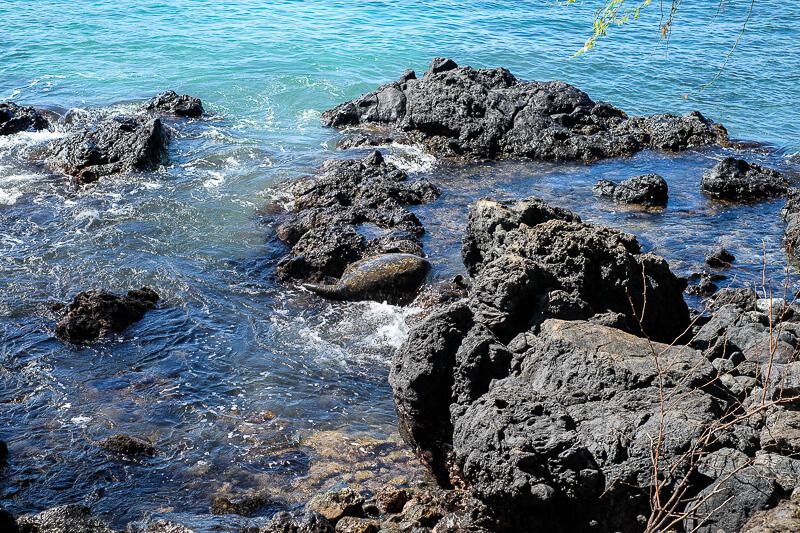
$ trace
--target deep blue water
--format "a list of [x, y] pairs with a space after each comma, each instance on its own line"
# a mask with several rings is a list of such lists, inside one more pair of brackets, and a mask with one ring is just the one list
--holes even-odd
[[[271, 260], [280, 252], [271, 241], [269, 221], [258, 215], [264, 206], [281, 197], [280, 184], [311, 171], [326, 158], [352, 156], [335, 151], [336, 132], [319, 127], [319, 112], [398, 76], [408, 66], [421, 72], [437, 54], [474, 66], [506, 66], [521, 79], [563, 79], [632, 113], [700, 111], [727, 126], [732, 136], [764, 145], [744, 155], [797, 176], [800, 130], [796, 92], [800, 79], [798, 5], [760, 1], [724, 72], [708, 88], [741, 29], [749, 1], [729, 0], [715, 17], [716, 4], [684, 3], [669, 43], [659, 39], [657, 5], [632, 26], [616, 29], [590, 53], [573, 58], [590, 31], [594, 3], [588, 1], [567, 7], [544, 1], [341, 2], [324, 0], [270, 2], [5, 0], [0, 6], [0, 100], [107, 114], [127, 109], [168, 87], [201, 97], [212, 114], [206, 121], [177, 123], [168, 166], [153, 174], [108, 179], [83, 189], [37, 168], [28, 157], [54, 134], [22, 134], [0, 139], [0, 439], [8, 441], [12, 459], [0, 482], [1, 504], [18, 513], [64, 503], [85, 501], [119, 525], [150, 515], [173, 517], [202, 529], [239, 520], [209, 517], [208, 502], [216, 494], [266, 488], [287, 501], [301, 501], [305, 489], [337, 483], [314, 474], [330, 461], [319, 443], [348, 438], [397, 441], [391, 395], [386, 379], [391, 352], [405, 336], [404, 310], [380, 304], [330, 304], [273, 281]], [[435, 180], [445, 192], [437, 202], [418, 211], [429, 231], [425, 247], [435, 266], [434, 279], [459, 273], [458, 249], [468, 203], [483, 195], [508, 198], [537, 194], [578, 211], [587, 220], [606, 223], [636, 234], [647, 249], [663, 254], [681, 275], [699, 270], [704, 254], [717, 243], [727, 245], [739, 258], [728, 284], [760, 285], [763, 259], [778, 286], [786, 263], [781, 247], [780, 201], [735, 208], [710, 203], [699, 194], [699, 177], [724, 151], [712, 150], [675, 156], [647, 153], [588, 166], [527, 163], [460, 166], [432, 162], [413, 153], [395, 153], [408, 167]], [[121, 335], [80, 350], [54, 340], [50, 303], [67, 301], [79, 290], [98, 286], [119, 291], [148, 283], [164, 297], [161, 307]], [[671, 202], [664, 213], [630, 212], [592, 198], [591, 187], [599, 177], [618, 179], [654, 170], [668, 178]], [[118, 431], [145, 436], [157, 442], [160, 455], [144, 464], [121, 464], [102, 453], [95, 442]], [[390, 477], [406, 467], [383, 468], [373, 461], [374, 475]], [[343, 457], [341, 471], [353, 468]]]

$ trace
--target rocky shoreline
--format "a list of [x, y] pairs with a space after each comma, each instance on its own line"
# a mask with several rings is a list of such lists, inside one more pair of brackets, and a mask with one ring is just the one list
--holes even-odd
[[[259, 494], [215, 499], [211, 514], [273, 514], [270, 520], [243, 532], [489, 532], [792, 531], [800, 528], [796, 510], [800, 504], [800, 360], [800, 309], [792, 297], [763, 299], [750, 288], [717, 290], [710, 274], [688, 289], [710, 297], [699, 312], [686, 304], [687, 280], [675, 275], [664, 258], [645, 251], [634, 235], [583, 221], [579, 214], [533, 197], [510, 202], [486, 198], [471, 205], [462, 244], [464, 274], [451, 282], [425, 285], [431, 266], [424, 248], [425, 227], [411, 207], [435, 201], [442, 193], [440, 186], [408, 174], [373, 148], [392, 142], [419, 145], [433, 155], [461, 163], [513, 159], [590, 162], [650, 150], [674, 152], [730, 145], [725, 128], [698, 114], [634, 117], [563, 82], [521, 82], [505, 69], [473, 69], [439, 57], [421, 78], [409, 70], [399, 80], [322, 114], [324, 125], [344, 130], [340, 146], [373, 149], [365, 158], [333, 160], [287, 187], [291, 208], [271, 216], [286, 254], [273, 265], [278, 281], [335, 300], [369, 300], [421, 307], [405, 343], [394, 353], [390, 377], [401, 435], [430, 474], [431, 483], [395, 483], [376, 489], [348, 481], [349, 488], [314, 495], [302, 509]], [[63, 125], [68, 133], [49, 144], [39, 164], [83, 186], [113, 174], [150, 173], [166, 162], [171, 135], [161, 118], [194, 119], [205, 113], [200, 99], [167, 91], [146, 102], [136, 114], [74, 124], [34, 108], [0, 103], [0, 136]], [[719, 202], [752, 203], [785, 196], [786, 249], [795, 259], [800, 225], [800, 197], [787, 176], [745, 160], [726, 157], [703, 175], [697, 192]], [[86, 344], [143, 319], [161, 298], [145, 286], [121, 296], [101, 289], [85, 290], [59, 312], [55, 335], [70, 343]], [[0, 510], [0, 525], [10, 532], [116, 531], [81, 505], [69, 505], [15, 518]], [[651, 210], [668, 209], [668, 181], [657, 174], [643, 174], [620, 181], [600, 180], [594, 193], [615, 202]], [[153, 456], [158, 449], [146, 439], [116, 434], [98, 445], [119, 457]], [[192, 533], [190, 529], [174, 522], [128, 525], [128, 532]], [[736, 258], [719, 249], [706, 260], [716, 270], [725, 270]]]

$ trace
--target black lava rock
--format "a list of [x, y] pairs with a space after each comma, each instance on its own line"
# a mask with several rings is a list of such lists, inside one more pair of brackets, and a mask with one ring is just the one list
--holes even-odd
[[623, 111], [606, 103], [593, 101], [586, 93], [564, 82], [521, 82], [504, 68], [478, 69], [458, 67], [452, 59], [436, 58], [423, 77], [405, 73], [399, 80], [325, 112], [322, 118], [324, 125], [340, 128], [359, 126], [389, 126], [399, 141], [423, 144], [429, 151], [438, 156], [469, 160], [516, 158], [593, 161], [604, 158], [629, 155], [647, 148], [675, 151], [728, 141], [726, 130], [695, 112], [683, 116], [663, 115], [629, 118]]
[[142, 117], [115, 117], [91, 126], [81, 126], [64, 137], [53, 142], [49, 149], [49, 155], [46, 160], [51, 169], [71, 175], [79, 183], [89, 183], [109, 174], [156, 170], [166, 159], [166, 150], [169, 139], [169, 133], [158, 118], [147, 119]]
[[727, 157], [703, 174], [701, 181], [701, 190], [707, 195], [715, 199], [736, 202], [753, 202], [785, 194], [788, 190], [788, 180], [778, 172], [764, 167], [731, 157]]
[[153, 290], [147, 287], [136, 290], [131, 290], [125, 295], [118, 295], [102, 290], [92, 290], [79, 293], [67, 307], [65, 316], [60, 320], [56, 328], [56, 333], [60, 338], [75, 343], [83, 343], [90, 342], [109, 332], [118, 332], [123, 330], [132, 323], [142, 319], [145, 313], [154, 307], [159, 297]]
[[14, 134], [23, 131], [33, 131], [46, 129], [50, 126], [47, 118], [40, 112], [32, 107], [23, 107], [11, 102], [0, 103], [0, 136]]
[[720, 247], [711, 254], [706, 257], [705, 260], [706, 264], [714, 268], [729, 268], [735, 260], [735, 256], [724, 248]]
[[600, 180], [593, 189], [594, 195], [610, 198], [619, 203], [626, 204], [636, 204], [648, 207], [663, 207], [667, 205], [668, 199], [668, 186], [664, 178], [656, 174], [647, 174], [649, 175], [636, 176], [618, 183], [607, 180]]
[[204, 111], [201, 100], [195, 97], [188, 95], [179, 95], [174, 91], [170, 90], [161, 93], [152, 98], [145, 106], [145, 110], [158, 113], [193, 118], [200, 117]]

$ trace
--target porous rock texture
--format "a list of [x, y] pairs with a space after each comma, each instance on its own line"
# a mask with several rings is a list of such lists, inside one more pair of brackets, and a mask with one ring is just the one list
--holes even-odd
[[49, 128], [49, 122], [45, 116], [38, 110], [32, 107], [20, 106], [11, 101], [4, 103], [0, 103], [0, 136], [14, 134], [23, 131], [37, 131]]
[[92, 515], [90, 509], [82, 505], [70, 504], [45, 510], [35, 515], [23, 515], [17, 520], [21, 532], [29, 533], [116, 533], [104, 521]]
[[172, 115], [182, 117], [196, 118], [201, 116], [204, 111], [201, 100], [195, 97], [188, 95], [179, 95], [174, 91], [171, 90], [160, 93], [147, 102], [144, 107], [145, 110], [154, 113]]
[[788, 179], [777, 171], [731, 157], [726, 157], [703, 174], [701, 181], [701, 190], [707, 195], [715, 199], [736, 202], [753, 202], [778, 196], [786, 193], [789, 186]]
[[[691, 323], [681, 293], [683, 286], [660, 257], [641, 253], [635, 238], [610, 229], [581, 223], [575, 214], [529, 198], [509, 205], [484, 199], [472, 207], [464, 245], [464, 261], [473, 281], [465, 298], [446, 304], [416, 324], [394, 358], [390, 376], [402, 434], [443, 487], [462, 487], [487, 506], [495, 518], [493, 531], [542, 532], [600, 531], [638, 532], [655, 523], [657, 531], [683, 527], [703, 532], [739, 531], [753, 514], [774, 507], [800, 485], [800, 464], [794, 456], [800, 448], [800, 419], [794, 416], [800, 385], [800, 362], [793, 361], [800, 331], [793, 308], [768, 316], [752, 291], [725, 289], [709, 304], [708, 315]], [[686, 495], [669, 511], [685, 516], [678, 520], [652, 511], [653, 469], [656, 448], [663, 501], [676, 491]]]
[[73, 300], [66, 308], [64, 315], [56, 326], [56, 333], [60, 338], [75, 343], [84, 343], [91, 342], [110, 332], [120, 332], [133, 323], [142, 319], [145, 313], [154, 307], [159, 299], [159, 295], [147, 286], [140, 289], [128, 291], [127, 295], [117, 295], [101, 289], [97, 289], [78, 293]]
[[[663, 114], [643, 117], [629, 117], [621, 110], [607, 103], [594, 101], [583, 91], [561, 81], [537, 82], [520, 82], [505, 68], [474, 69], [470, 67], [460, 67], [451, 59], [435, 58], [426, 73], [419, 80], [413, 71], [407, 71], [399, 80], [325, 112], [321, 118], [325, 125], [338, 128], [381, 127], [389, 131], [379, 132], [378, 138], [395, 137], [399, 142], [420, 143], [436, 156], [468, 160], [515, 158], [592, 161], [609, 157], [628, 156], [646, 148], [673, 151], [727, 142], [726, 130], [696, 112], [681, 116]], [[368, 145], [370, 136], [359, 135]]]
[[438, 197], [439, 190], [425, 179], [410, 180], [406, 173], [384, 159], [380, 152], [376, 151], [362, 160], [336, 160], [327, 162], [316, 176], [302, 180], [292, 186], [290, 190], [294, 198], [293, 211], [277, 229], [277, 237], [291, 248], [289, 254], [280, 260], [277, 266], [277, 274], [280, 280], [296, 280], [336, 285], [349, 266], [360, 260], [386, 254], [409, 254], [424, 257], [421, 242], [424, 229], [418, 218], [403, 206], [428, 202]]
[[656, 174], [648, 174], [633, 177], [618, 183], [607, 180], [601, 180], [594, 186], [593, 191], [595, 195], [612, 199], [616, 202], [623, 204], [636, 204], [648, 207], [666, 207], [668, 200], [668, 185], [664, 178]]
[[781, 216], [786, 224], [784, 236], [784, 245], [789, 256], [794, 261], [800, 260], [800, 189], [796, 188], [792, 188], [788, 191], [786, 204], [781, 212]]
[[56, 140], [49, 146], [46, 164], [52, 169], [72, 176], [77, 183], [92, 183], [104, 176], [120, 173], [151, 171], [156, 170], [166, 159], [166, 150], [169, 139], [169, 133], [159, 118], [151, 118], [140, 116], [118, 116], [103, 120], [95, 124], [87, 124], [78, 126], [63, 137]]

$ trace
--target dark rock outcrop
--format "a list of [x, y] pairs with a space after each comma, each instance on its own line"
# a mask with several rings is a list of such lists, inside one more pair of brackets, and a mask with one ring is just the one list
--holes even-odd
[[84, 343], [93, 341], [109, 332], [120, 332], [133, 323], [143, 318], [144, 314], [155, 306], [160, 297], [153, 290], [147, 287], [136, 290], [131, 290], [125, 295], [117, 295], [104, 290], [92, 290], [78, 293], [70, 304], [66, 308], [65, 315], [56, 326], [56, 333], [60, 338], [75, 343]]
[[350, 265], [335, 285], [325, 285], [305, 284], [306, 288], [322, 296], [333, 299], [356, 301], [365, 300], [386, 301], [393, 304], [408, 303], [414, 296], [430, 270], [430, 263], [425, 259], [417, 255], [400, 253], [394, 253], [375, 256], [360, 260]]
[[596, 315], [616, 314], [621, 316], [627, 331], [646, 334], [658, 341], [672, 342], [685, 331], [689, 323], [688, 309], [681, 294], [686, 285], [671, 273], [665, 261], [652, 254], [643, 254], [635, 237], [609, 228], [584, 224], [575, 213], [549, 206], [540, 200], [533, 198], [510, 204], [481, 200], [471, 208], [462, 253], [466, 267], [473, 277], [471, 309], [488, 328], [506, 340], [548, 318], [588, 319]]
[[[362, 160], [340, 160], [327, 162], [316, 177], [303, 180], [290, 187], [294, 198], [294, 210], [277, 229], [277, 237], [291, 248], [291, 252], [277, 263], [277, 274], [280, 280], [297, 280], [342, 287], [349, 286], [344, 280], [340, 280], [349, 266], [361, 260], [389, 254], [409, 254], [423, 257], [421, 241], [425, 229], [415, 215], [406, 209], [404, 205], [426, 202], [437, 197], [438, 189], [425, 180], [409, 180], [405, 172], [385, 161], [378, 151]], [[354, 298], [383, 298], [397, 291], [381, 291], [378, 286], [352, 294]], [[350, 296], [340, 291], [333, 291], [329, 296], [344, 298]], [[412, 292], [400, 298], [413, 297], [413, 291], [408, 283], [403, 285]], [[420, 277], [414, 274], [412, 281], [418, 285]], [[378, 267], [385, 264], [382, 260], [372, 264]], [[424, 268], [413, 268], [413, 272], [419, 274]], [[416, 265], [424, 267], [424, 259]]]
[[139, 171], [154, 171], [166, 160], [166, 150], [169, 139], [169, 133], [158, 118], [128, 117], [114, 117], [92, 125], [81, 126], [64, 137], [54, 141], [50, 147], [46, 163], [52, 169], [72, 176], [78, 183], [89, 183], [107, 175]]
[[[763, 303], [752, 290], [725, 289], [708, 303], [708, 313], [691, 324], [681, 293], [683, 286], [659, 257], [641, 253], [634, 238], [609, 229], [585, 224], [574, 214], [532, 198], [508, 205], [483, 199], [472, 208], [464, 244], [464, 263], [473, 278], [466, 297], [442, 306], [415, 325], [394, 359], [390, 375], [401, 433], [443, 487], [462, 487], [489, 507], [495, 519], [491, 531], [540, 532], [643, 532], [652, 509], [654, 445], [658, 448], [660, 490], [664, 499], [677, 491], [687, 496], [676, 500], [670, 511], [676, 517], [685, 512], [687, 529], [738, 531], [754, 513], [772, 507], [800, 486], [800, 410], [800, 364], [794, 360], [800, 343], [800, 322], [792, 306], [779, 301]], [[648, 320], [647, 312], [661, 312]]]
[[707, 195], [715, 199], [736, 202], [753, 202], [785, 194], [788, 189], [788, 180], [778, 172], [764, 167], [731, 157], [726, 157], [712, 168], [704, 173], [701, 180], [701, 190]]
[[81, 505], [66, 505], [46, 510], [36, 515], [23, 515], [17, 520], [20, 530], [25, 533], [116, 533], [107, 524], [98, 518], [93, 517], [89, 508]]
[[419, 142], [437, 156], [471, 160], [510, 158], [593, 161], [604, 158], [630, 155], [646, 148], [675, 151], [727, 141], [725, 129], [709, 121], [696, 112], [684, 116], [662, 115], [629, 118], [623, 111], [603, 102], [595, 102], [584, 92], [563, 82], [521, 82], [504, 68], [478, 69], [459, 67], [450, 59], [436, 58], [424, 76], [418, 79], [413, 72], [407, 72], [399, 80], [325, 112], [322, 118], [324, 125], [338, 128], [375, 126], [387, 128], [402, 142]]
[[8, 457], [9, 453], [7, 445], [4, 441], [0, 441], [0, 468], [7, 466]]
[[128, 458], [134, 458], [152, 456], [156, 455], [156, 449], [150, 441], [140, 438], [122, 434], [118, 434], [107, 438], [99, 443], [100, 446], [110, 452]]
[[710, 254], [705, 259], [705, 263], [712, 267], [721, 269], [730, 267], [735, 260], [735, 256], [724, 248], [720, 247]]
[[0, 506], [0, 531], [8, 533], [19, 533], [19, 528], [16, 521], [12, 515]]
[[626, 204], [636, 204], [648, 207], [663, 207], [667, 205], [668, 199], [668, 186], [664, 178], [656, 174], [649, 174], [630, 178], [619, 183], [615, 183], [609, 180], [601, 180], [594, 186], [593, 191], [595, 195], [610, 198], [619, 203]]
[[233, 496], [218, 496], [214, 498], [210, 507], [210, 512], [215, 515], [234, 514], [249, 517], [260, 513], [275, 503], [269, 494], [261, 492], [237, 495]]
[[317, 513], [312, 512], [298, 513], [281, 512], [274, 515], [266, 525], [259, 529], [258, 533], [334, 533], [334, 527], [325, 517]]
[[11, 101], [6, 103], [0, 103], [0, 136], [14, 134], [23, 131], [35, 131], [49, 128], [49, 122], [45, 116], [35, 108], [19, 106]]
[[183, 117], [196, 118], [201, 116], [204, 111], [201, 100], [195, 97], [188, 95], [179, 95], [174, 91], [170, 90], [158, 94], [145, 104], [144, 109], [147, 111], [162, 114], [173, 115]]

